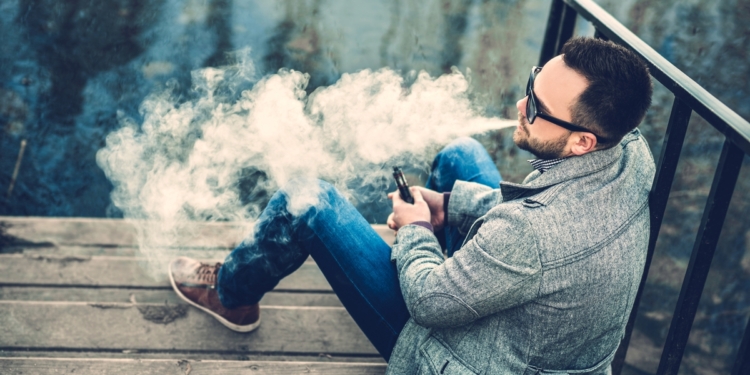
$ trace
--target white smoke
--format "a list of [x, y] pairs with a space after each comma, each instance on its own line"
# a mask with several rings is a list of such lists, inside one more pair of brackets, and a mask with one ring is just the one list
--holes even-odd
[[[132, 119], [122, 118], [123, 127], [107, 136], [106, 146], [97, 152], [97, 162], [114, 185], [112, 201], [128, 219], [137, 219], [140, 251], [147, 257], [154, 275], [163, 272], [166, 261], [159, 248], [189, 243], [191, 232], [189, 224], [196, 221], [228, 221], [250, 223], [260, 214], [259, 202], [243, 199], [243, 195], [270, 194], [294, 179], [323, 179], [335, 185], [345, 196], [366, 202], [372, 194], [384, 195], [391, 182], [391, 165], [420, 162], [425, 167], [437, 147], [461, 136], [514, 125], [514, 121], [486, 118], [478, 115], [468, 97], [469, 81], [458, 71], [434, 78], [422, 71], [408, 87], [400, 74], [388, 69], [344, 74], [336, 84], [317, 90], [308, 97], [305, 91], [309, 76], [300, 72], [284, 70], [256, 81], [252, 64], [246, 61], [223, 69], [207, 68], [193, 72], [193, 86], [189, 98], [178, 97], [174, 89], [149, 96], [142, 104], [143, 123], [139, 126]], [[294, 185], [311, 187], [288, 192], [290, 212], [299, 213], [318, 202], [316, 184]], [[262, 171], [268, 178], [258, 180], [252, 191], [241, 187], [248, 171]]]

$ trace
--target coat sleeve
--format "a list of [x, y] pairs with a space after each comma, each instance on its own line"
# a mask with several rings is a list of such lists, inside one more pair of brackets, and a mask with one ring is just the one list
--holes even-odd
[[450, 258], [444, 259], [438, 241], [428, 229], [411, 225], [400, 228], [391, 256], [396, 263], [402, 294], [412, 317], [418, 324], [428, 327], [455, 327], [470, 323], [475, 320], [530, 301], [537, 296], [541, 279], [541, 266], [535, 235], [528, 221], [520, 213], [516, 207], [513, 212], [496, 215], [482, 223], [475, 236]]
[[453, 187], [448, 205], [448, 210], [447, 225], [453, 226], [457, 227], [462, 234], [466, 234], [473, 223], [480, 217], [484, 215], [495, 206], [503, 202], [503, 198], [500, 189], [493, 189], [484, 185], [471, 182], [461, 181], [456, 181]]

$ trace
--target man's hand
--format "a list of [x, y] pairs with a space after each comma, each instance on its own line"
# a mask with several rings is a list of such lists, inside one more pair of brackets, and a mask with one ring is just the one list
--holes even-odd
[[444, 225], [443, 194], [421, 187], [410, 187], [410, 191], [414, 199], [414, 204], [412, 205], [402, 200], [398, 191], [394, 192], [388, 194], [388, 198], [393, 200], [393, 212], [388, 218], [387, 225], [393, 230], [398, 231], [399, 228], [417, 221], [421, 221], [430, 222], [435, 230], [441, 229]]
[[436, 192], [436, 191], [421, 187], [416, 187], [421, 193], [423, 198], [429, 207], [431, 216], [430, 222], [435, 231], [442, 229], [445, 225], [444, 197], [443, 193]]

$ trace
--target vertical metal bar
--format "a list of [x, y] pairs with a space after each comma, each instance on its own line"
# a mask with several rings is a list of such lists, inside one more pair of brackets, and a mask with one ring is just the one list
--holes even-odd
[[542, 66], [548, 62], [551, 58], [555, 56], [556, 47], [560, 28], [560, 23], [562, 19], [563, 8], [564, 4], [563, 0], [552, 0], [544, 38], [540, 54], [540, 58], [538, 66]]
[[607, 37], [602, 33], [601, 33], [599, 29], [595, 29], [595, 31], [594, 38], [599, 39], [606, 41], [609, 41], [609, 38]]
[[562, 13], [562, 18], [558, 35], [556, 43], [554, 56], [558, 55], [561, 53], [563, 45], [573, 36], [576, 21], [577, 13], [573, 8], [564, 3]]
[[650, 228], [650, 235], [646, 260], [643, 273], [626, 328], [625, 334], [612, 363], [612, 370], [614, 375], [619, 375], [623, 368], [630, 339], [634, 326], [641, 297], [644, 290], [658, 236], [674, 178], [692, 111], [690, 107], [683, 101], [675, 97], [672, 107], [652, 187], [649, 198], [650, 202], [649, 206], [651, 219]]
[[750, 374], [750, 320], [746, 326], [745, 332], [737, 354], [733, 368], [732, 375], [737, 375]]
[[657, 373], [658, 375], [671, 374], [677, 375], [684, 352], [716, 247], [742, 164], [744, 152], [727, 138], [724, 144], [697, 236], [675, 310]]

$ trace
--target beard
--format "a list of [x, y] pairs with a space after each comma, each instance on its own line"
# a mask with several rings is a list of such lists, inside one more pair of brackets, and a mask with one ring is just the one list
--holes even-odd
[[518, 116], [519, 124], [513, 135], [514, 142], [518, 147], [531, 153], [540, 159], [548, 160], [563, 157], [563, 153], [567, 142], [567, 134], [557, 139], [546, 142], [543, 142], [535, 138], [532, 138], [528, 129], [529, 124], [528, 123], [525, 116], [520, 112], [518, 112]]

